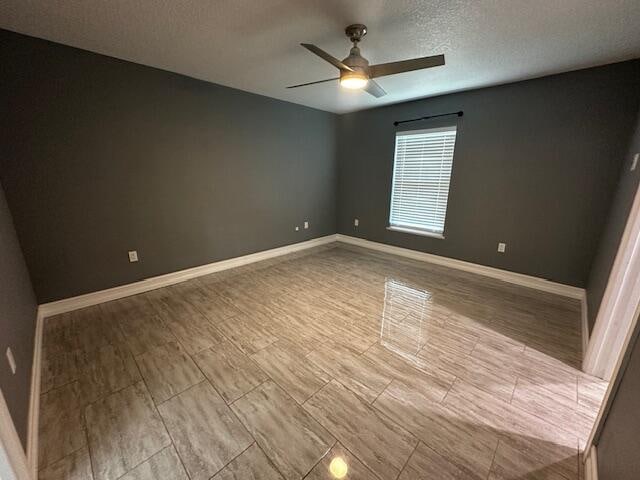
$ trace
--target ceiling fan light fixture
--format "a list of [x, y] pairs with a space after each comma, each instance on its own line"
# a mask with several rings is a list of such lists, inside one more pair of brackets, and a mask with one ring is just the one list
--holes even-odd
[[[362, 24], [354, 24], [346, 27], [345, 32], [353, 44], [346, 59], [340, 60], [313, 44], [301, 43], [303, 47], [338, 69], [340, 73], [339, 80], [341, 87], [352, 90], [362, 90], [376, 98], [386, 95], [385, 90], [376, 82], [376, 78], [435, 67], [445, 64], [444, 54], [373, 65], [370, 65], [368, 60], [361, 55], [359, 44], [367, 33], [367, 27]], [[287, 87], [288, 88], [295, 88], [324, 83], [338, 78], [304, 83]]]
[[352, 89], [361, 89], [367, 86], [368, 81], [368, 77], [364, 73], [355, 71], [353, 72], [344, 72], [341, 76], [340, 80], [340, 84], [343, 88]]

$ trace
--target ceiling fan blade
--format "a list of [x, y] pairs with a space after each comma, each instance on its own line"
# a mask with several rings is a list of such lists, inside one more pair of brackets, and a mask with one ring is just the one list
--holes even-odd
[[316, 46], [312, 44], [308, 44], [302, 43], [302, 46], [323, 59], [333, 65], [337, 68], [343, 71], [353, 71], [352, 69], [328, 53]]
[[369, 80], [364, 90], [365, 91], [370, 94], [377, 98], [381, 97], [385, 95], [386, 95], [386, 91], [377, 83], [374, 80], [370, 79]]
[[295, 88], [312, 85], [322, 83], [328, 82], [336, 80], [339, 80], [339, 77], [334, 77], [336, 78], [333, 78], [322, 80], [299, 84], [291, 86], [287, 86], [288, 89]]
[[425, 57], [401, 61], [369, 66], [369, 74], [370, 78], [377, 78], [383, 76], [396, 74], [411, 71], [429, 68], [444, 65], [445, 61], [444, 55], [437, 55], [433, 56]]

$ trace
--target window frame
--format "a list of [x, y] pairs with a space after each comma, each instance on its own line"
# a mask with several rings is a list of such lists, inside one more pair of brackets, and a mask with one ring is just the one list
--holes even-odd
[[[449, 196], [451, 188], [451, 182], [453, 175], [453, 163], [455, 159], [455, 151], [458, 138], [458, 124], [454, 124], [436, 127], [411, 130], [395, 131], [394, 148], [394, 159], [391, 174], [392, 178], [389, 204], [389, 213], [387, 217], [387, 230], [403, 233], [440, 239], [445, 239], [447, 212], [449, 205]], [[446, 132], [451, 131], [455, 132], [455, 137], [451, 162], [451, 168], [449, 186], [446, 197], [447, 200], [444, 212], [445, 213], [442, 228], [442, 232], [432, 230], [400, 225], [393, 225], [391, 221], [391, 217], [393, 210], [393, 205], [394, 193], [396, 186], [396, 169], [398, 141], [398, 137], [405, 135], [412, 134], [418, 135], [424, 133]]]

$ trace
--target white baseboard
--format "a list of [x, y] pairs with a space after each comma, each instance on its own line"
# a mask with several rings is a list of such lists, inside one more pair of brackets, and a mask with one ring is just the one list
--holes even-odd
[[595, 446], [591, 446], [585, 453], [584, 468], [584, 480], [598, 480], [597, 450]]
[[531, 276], [431, 254], [339, 234], [335, 234], [281, 247], [204, 265], [145, 279], [141, 281], [104, 290], [39, 305], [39, 315], [44, 318], [54, 315], [67, 312], [175, 284], [201, 276], [284, 255], [337, 241], [383, 252], [481, 275], [514, 284], [576, 299], [583, 299], [584, 289], [562, 284]]
[[338, 234], [337, 241], [391, 254], [439, 265], [488, 277], [500, 280], [505, 282], [522, 286], [579, 300], [583, 298], [585, 293], [584, 289], [555, 282], [540, 278], [481, 265], [404, 248], [389, 245], [349, 236]]
[[4, 479], [6, 477], [11, 480], [35, 480], [36, 478], [31, 475], [27, 460], [19, 437], [12, 419], [2, 391], [0, 389], [0, 477]]
[[36, 320], [36, 326], [34, 338], [34, 347], [32, 363], [31, 385], [28, 418], [27, 447], [26, 451], [28, 466], [32, 476], [35, 480], [38, 476], [38, 449], [39, 427], [39, 417], [41, 382], [41, 360], [43, 336], [43, 325], [44, 317], [39, 310]]
[[314, 239], [238, 257], [220, 261], [171, 273], [150, 278], [137, 282], [44, 304], [40, 305], [38, 311], [43, 318], [118, 299], [186, 281], [201, 276], [245, 265], [299, 251], [334, 242], [336, 241], [336, 235], [330, 235]]
[[582, 356], [583, 362], [585, 358], [589, 342], [589, 335], [590, 337], [588, 318], [588, 307], [586, 291], [581, 300], [581, 309], [582, 337]]

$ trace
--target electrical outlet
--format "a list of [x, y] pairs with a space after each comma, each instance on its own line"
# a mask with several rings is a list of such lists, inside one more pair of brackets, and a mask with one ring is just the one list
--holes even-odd
[[355, 218], [354, 221], [354, 226], [357, 227], [359, 226], [359, 219]]
[[12, 374], [16, 374], [16, 362], [10, 347], [7, 347], [6, 354], [6, 355]]
[[295, 231], [299, 231], [300, 229], [300, 227], [299, 226], [295, 226]]
[[630, 169], [630, 171], [634, 171], [636, 168], [640, 157], [640, 153], [636, 153], [633, 158], [632, 163]]
[[506, 249], [506, 243], [499, 242], [498, 245], [497, 251], [500, 253], [504, 253]]
[[137, 251], [129, 251], [128, 254], [129, 260], [131, 263], [136, 262], [139, 260]]
[[310, 222], [306, 221], [304, 223], [304, 229], [308, 229], [309, 227], [309, 223]]

